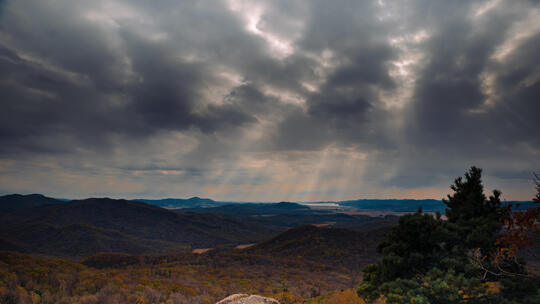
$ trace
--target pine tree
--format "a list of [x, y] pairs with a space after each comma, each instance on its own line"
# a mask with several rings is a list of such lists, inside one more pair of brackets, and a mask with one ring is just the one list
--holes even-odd
[[[497, 241], [500, 237], [504, 223], [510, 215], [509, 208], [502, 206], [500, 199], [501, 192], [494, 189], [492, 197], [486, 198], [481, 178], [481, 169], [472, 167], [465, 175], [465, 179], [457, 178], [451, 188], [454, 192], [444, 202], [447, 206], [446, 212], [447, 220], [442, 220], [440, 216], [424, 214], [420, 210], [414, 214], [402, 216], [397, 227], [384, 237], [377, 248], [382, 257], [378, 263], [370, 265], [364, 269], [364, 279], [357, 290], [358, 295], [366, 300], [372, 301], [383, 295], [386, 304], [400, 303], [536, 303], [540, 298], [538, 294], [538, 282], [522, 276], [510, 278], [497, 276], [490, 269], [501, 265], [493, 265], [493, 257], [497, 255], [499, 245]], [[499, 292], [488, 288], [488, 281], [501, 283], [503, 289]], [[522, 274], [524, 269], [518, 266], [512, 270], [515, 274]]]
[[[416, 213], [401, 216], [398, 224], [382, 239], [377, 248], [382, 257], [379, 263], [370, 265], [364, 269], [363, 281], [358, 289], [358, 295], [372, 301], [377, 298], [381, 292], [380, 287], [389, 282], [400, 280], [399, 286], [407, 280], [427, 272], [438, 265], [447, 258], [443, 245], [453, 237], [451, 233], [446, 230], [444, 223], [440, 216], [435, 217], [429, 214], [423, 214], [420, 208]], [[386, 284], [387, 290], [393, 290], [391, 285]]]
[[500, 232], [508, 215], [508, 209], [502, 206], [500, 198], [501, 192], [497, 190], [493, 190], [493, 195], [487, 199], [484, 193], [481, 177], [482, 169], [473, 166], [465, 175], [465, 180], [458, 176], [451, 188], [454, 192], [452, 195], [448, 195], [448, 200], [442, 200], [448, 207], [445, 212], [449, 222], [459, 235], [460, 240], [459, 249], [466, 251], [480, 249], [482, 256], [488, 256], [493, 254], [496, 249], [495, 242], [500, 236]]

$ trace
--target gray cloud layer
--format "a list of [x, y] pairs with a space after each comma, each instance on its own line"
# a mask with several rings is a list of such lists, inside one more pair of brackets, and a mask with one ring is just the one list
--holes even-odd
[[55, 195], [170, 196], [206, 195], [221, 199], [260, 200], [344, 199], [358, 197], [441, 197], [451, 180], [473, 164], [485, 167], [489, 186], [501, 188], [508, 198], [527, 198], [531, 195], [530, 172], [538, 169], [540, 150], [540, 120], [540, 7], [537, 2], [500, 0], [478, 1], [240, 1], [129, 1], [103, 0], [90, 2], [17, 0], [0, 3], [0, 181], [5, 192], [44, 192]]

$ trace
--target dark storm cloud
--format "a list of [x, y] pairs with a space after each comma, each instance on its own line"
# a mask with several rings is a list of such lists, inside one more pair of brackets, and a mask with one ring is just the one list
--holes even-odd
[[[397, 164], [403, 171], [387, 183], [412, 187], [430, 184], [425, 179], [435, 182], [457, 173], [452, 167], [464, 167], [470, 164], [479, 164], [488, 168], [504, 167], [491, 174], [496, 177], [513, 176], [521, 172], [538, 170], [534, 166], [538, 156], [539, 138], [534, 130], [540, 127], [534, 113], [539, 113], [538, 96], [540, 61], [532, 54], [539, 51], [540, 40], [537, 34], [511, 46], [517, 49], [504, 59], [497, 59], [497, 55], [504, 43], [517, 34], [511, 30], [526, 16], [527, 4], [501, 1], [497, 7], [476, 18], [471, 18], [471, 6], [445, 2], [448, 6], [433, 6], [435, 11], [425, 12], [426, 16], [445, 16], [445, 22], [434, 24], [433, 35], [425, 44], [426, 60], [422, 63], [411, 102], [406, 111], [408, 118], [404, 135], [408, 143], [415, 145], [415, 150], [423, 151], [423, 160], [419, 164], [414, 156], [402, 155], [406, 162]], [[520, 28], [520, 35], [530, 29]], [[453, 164], [445, 167], [442, 163]], [[524, 84], [528, 78], [530, 83]]]
[[[397, 185], [411, 188], [436, 184], [449, 177], [459, 175], [457, 168], [462, 168], [474, 163], [489, 168], [502, 168], [488, 173], [503, 179], [509, 176], [523, 176], [522, 172], [538, 170], [536, 161], [539, 149], [537, 132], [539, 125], [534, 117], [539, 111], [540, 63], [534, 53], [539, 51], [540, 39], [538, 33], [527, 36], [532, 26], [538, 28], [538, 20], [532, 21], [538, 13], [538, 7], [528, 14], [532, 7], [526, 2], [492, 1], [495, 6], [478, 16], [479, 5], [489, 2], [461, 2], [419, 3], [414, 27], [423, 26], [429, 29], [431, 37], [420, 45], [424, 58], [419, 64], [412, 98], [404, 109], [405, 121], [404, 128], [398, 131], [407, 143], [399, 148], [399, 155], [390, 155], [400, 160], [392, 164], [399, 172], [383, 184], [388, 186]], [[506, 47], [516, 48], [504, 59], [497, 55]], [[522, 41], [512, 42], [513, 36], [525, 35]], [[525, 27], [518, 24], [528, 17], [530, 22]]]
[[493, 139], [497, 134], [499, 126], [493, 122], [489, 121], [490, 115], [474, 112], [482, 107], [487, 97], [484, 92], [481, 75], [490, 65], [490, 58], [504, 38], [504, 34], [517, 17], [503, 12], [493, 12], [490, 19], [475, 26], [473, 23], [480, 21], [472, 19], [468, 13], [471, 9], [469, 5], [457, 5], [453, 2], [448, 2], [448, 5], [435, 7], [435, 11], [425, 12], [429, 15], [446, 15], [447, 21], [434, 29], [435, 35], [426, 45], [426, 63], [420, 72], [411, 106], [412, 113], [410, 122], [414, 132], [410, 134], [413, 140], [428, 144], [459, 145], [463, 148], [482, 148], [483, 144], [471, 145], [475, 143]]
[[[307, 99], [309, 120], [323, 127], [346, 129], [367, 119], [363, 114], [377, 103], [372, 86], [387, 87], [393, 86], [386, 69], [387, 62], [392, 56], [392, 48], [379, 36], [382, 31], [374, 14], [374, 4], [346, 2], [336, 5], [318, 2], [309, 9], [306, 33], [299, 43], [300, 51], [280, 61], [270, 57], [261, 39], [244, 34], [237, 20], [207, 6], [183, 5], [177, 10], [187, 10], [186, 18], [172, 18], [170, 11], [143, 7], [151, 15], [164, 15], [164, 21], [155, 28], [174, 38], [173, 42], [154, 43], [145, 36], [130, 30], [129, 25], [136, 29], [142, 25], [119, 22], [120, 31], [109, 30], [89, 24], [88, 20], [80, 20], [85, 7], [75, 7], [71, 13], [68, 6], [59, 12], [44, 4], [29, 11], [22, 11], [15, 5], [15, 16], [6, 20], [5, 31], [14, 46], [57, 65], [51, 70], [35, 70], [23, 72], [11, 62], [13, 73], [6, 69], [6, 79], [13, 78], [15, 73], [38, 75], [38, 79], [27, 80], [27, 88], [52, 93], [48, 101], [41, 101], [45, 96], [29, 96], [28, 90], [18, 89], [17, 93], [37, 100], [29, 107], [30, 113], [15, 109], [7, 114], [12, 120], [5, 129], [24, 119], [32, 119], [24, 125], [29, 129], [11, 134], [18, 139], [3, 146], [6, 151], [25, 148], [19, 141], [35, 141], [40, 132], [51, 134], [55, 132], [74, 138], [73, 147], [87, 142], [91, 146], [107, 146], [108, 135], [118, 134], [130, 137], [148, 136], [163, 130], [184, 130], [194, 127], [204, 132], [212, 132], [257, 120], [243, 109], [252, 107], [253, 99], [243, 105], [226, 99], [224, 104], [200, 105], [201, 92], [217, 83], [213, 69], [220, 66], [229, 67], [257, 87], [270, 86], [274, 91], [283, 89]], [[330, 49], [337, 65], [317, 94], [307, 93], [299, 81], [315, 79], [316, 62], [305, 52], [319, 53]], [[80, 78], [80, 83], [58, 82], [58, 68], [74, 74], [62, 76]], [[194, 53], [209, 61], [187, 62], [181, 58]], [[20, 102], [21, 98], [11, 97], [8, 102]], [[263, 18], [260, 25], [263, 29], [268, 22]], [[201, 20], [194, 12], [209, 17]], [[209, 35], [211, 39], [201, 39], [198, 35]], [[29, 25], [20, 21], [33, 18]], [[320, 137], [321, 144], [325, 144], [325, 138]]]
[[[223, 191], [229, 198], [256, 195], [258, 190], [244, 190], [242, 196], [233, 190], [217, 188], [217, 185], [275, 183], [290, 193], [306, 193], [326, 187], [323, 179], [344, 176], [349, 167], [354, 178], [354, 165], [343, 165], [347, 157], [362, 164], [362, 181], [376, 189], [377, 187], [434, 187], [443, 184], [472, 164], [493, 168], [492, 175], [500, 179], [521, 176], [532, 167], [540, 152], [540, 5], [533, 1], [161, 1], [158, 5], [145, 1], [102, 0], [76, 3], [70, 1], [0, 1], [0, 171], [4, 177], [22, 168], [19, 179], [13, 179], [13, 184], [32, 184], [31, 173], [39, 170], [55, 170], [64, 180], [81, 173], [107, 171], [108, 176], [127, 182], [117, 184], [127, 193], [135, 180], [146, 189], [158, 188], [166, 180], [174, 185], [188, 184], [200, 191]], [[308, 190], [279, 175], [293, 167], [292, 172], [312, 177]], [[337, 190], [329, 186], [317, 193], [353, 193], [352, 188]]]
[[497, 65], [492, 69], [500, 75], [494, 85], [496, 89], [501, 95], [495, 103], [493, 110], [492, 108], [494, 122], [501, 126], [501, 137], [507, 141], [519, 141], [528, 143], [536, 148], [540, 148], [540, 136], [538, 136], [537, 131], [540, 127], [540, 122], [538, 118], [540, 111], [540, 59], [537, 55], [540, 51], [540, 33], [537, 33], [525, 42], [503, 63]]
[[[2, 27], [8, 45], [3, 45], [1, 60], [3, 77], [1, 82], [3, 99], [2, 124], [3, 152], [39, 152], [43, 150], [70, 150], [81, 144], [95, 148], [106, 147], [109, 135], [119, 134], [131, 137], [147, 136], [163, 130], [183, 130], [194, 127], [206, 133], [241, 125], [255, 119], [235, 104], [209, 105], [195, 109], [202, 86], [213, 86], [211, 64], [201, 63], [187, 63], [173, 57], [174, 48], [164, 48], [126, 31], [119, 31], [118, 37], [111, 37], [111, 33], [80, 20], [79, 10], [59, 12], [43, 3], [24, 12], [14, 3], [13, 16], [4, 17]], [[27, 59], [21, 59], [16, 48], [28, 53]], [[60, 137], [68, 141], [63, 143], [55, 141]], [[119, 39], [111, 45], [109, 39]]]
[[[314, 1], [310, 7], [305, 34], [298, 43], [300, 49], [305, 52], [312, 52], [323, 55], [323, 61], [328, 59], [330, 67], [316, 91], [305, 95], [307, 108], [305, 112], [295, 111], [288, 116], [280, 127], [275, 143], [283, 149], [309, 149], [320, 148], [335, 142], [346, 145], [359, 144], [378, 146], [387, 141], [386, 134], [382, 130], [389, 117], [381, 112], [378, 90], [392, 90], [396, 85], [389, 75], [388, 68], [391, 60], [396, 60], [396, 50], [389, 43], [390, 36], [393, 32], [390, 23], [379, 19], [377, 15], [380, 11], [375, 1], [340, 1], [331, 3], [327, 1]], [[327, 59], [324, 58], [326, 51]]]
[[245, 112], [236, 104], [231, 102], [220, 105], [207, 105], [197, 113], [193, 110], [201, 98], [200, 91], [206, 86], [213, 86], [211, 67], [203, 63], [192, 63], [178, 62], [172, 56], [169, 50], [161, 50], [140, 41], [134, 43], [130, 41], [128, 55], [131, 59], [131, 65], [134, 72], [142, 77], [141, 83], [136, 83], [128, 88], [127, 93], [132, 99], [125, 110], [134, 114], [133, 118], [144, 122], [143, 130], [183, 130], [193, 126], [198, 128], [205, 132], [211, 132], [231, 126], [236, 126], [256, 120]]

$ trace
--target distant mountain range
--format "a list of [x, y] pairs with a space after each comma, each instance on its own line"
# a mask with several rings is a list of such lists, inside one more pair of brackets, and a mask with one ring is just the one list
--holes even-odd
[[337, 202], [340, 206], [354, 207], [360, 210], [378, 210], [382, 211], [405, 212], [416, 212], [420, 206], [425, 212], [435, 212], [437, 211], [444, 212], [446, 205], [441, 200], [427, 199], [418, 200], [412, 199], [360, 199], [356, 200]]
[[[332, 204], [336, 205], [337, 212], [340, 208], [347, 207], [351, 207], [361, 211], [372, 211], [395, 212], [401, 213], [406, 212], [416, 212], [420, 206], [424, 212], [440, 212], [444, 214], [446, 207], [442, 200], [428, 199], [364, 199], [340, 201], [300, 202], [263, 203], [257, 202], [226, 202], [216, 201], [206, 198], [193, 197], [188, 199], [163, 199], [159, 200], [137, 199], [135, 200], [150, 204], [173, 209], [184, 209], [195, 212], [214, 213], [256, 214], [263, 214], [264, 211], [276, 207], [282, 211], [288, 209], [296, 209], [296, 213], [302, 213], [302, 206], [307, 207], [307, 205], [314, 207]], [[508, 201], [502, 203], [506, 204], [510, 203], [519, 204], [516, 208], [521, 210], [533, 207], [532, 201]], [[274, 213], [280, 210], [271, 210], [270, 213]], [[203, 208], [213, 208], [206, 210], [199, 210]], [[319, 209], [319, 213], [324, 213], [325, 211]], [[333, 208], [327, 208], [327, 212]]]
[[[93, 198], [66, 202], [38, 195], [8, 195], [0, 198], [3, 210], [0, 214], [0, 249], [60, 256], [85, 256], [100, 252], [124, 252], [136, 254], [149, 253], [158, 254], [190, 251], [194, 248], [212, 248], [260, 242], [290, 228], [308, 224], [314, 224], [332, 227], [343, 227], [360, 230], [396, 224], [397, 217], [371, 217], [363, 215], [349, 215], [311, 209], [307, 206], [295, 203], [285, 202], [278, 203], [232, 204], [214, 207], [171, 210], [141, 202], [103, 198]], [[198, 198], [189, 200], [194, 204], [207, 200]], [[159, 203], [170, 206], [170, 202], [161, 199]]]
[[[250, 202], [216, 201], [209, 198], [192, 197], [187, 199], [174, 198], [156, 199], [134, 199], [130, 201], [136, 201], [169, 209], [186, 209], [182, 211], [210, 213], [258, 214], [268, 211], [272, 213], [295, 209], [295, 213], [305, 212], [309, 209], [308, 205], [312, 207], [322, 206], [332, 204], [336, 206], [335, 211], [345, 207], [354, 208], [360, 211], [410, 212], [416, 212], [420, 206], [426, 212], [434, 212], [438, 211], [444, 214], [446, 206], [441, 200], [429, 199], [364, 199], [340, 201], [298, 202], [265, 203], [257, 202]], [[69, 202], [69, 199], [50, 198], [39, 194], [24, 195], [16, 194], [0, 196], [0, 212], [5, 211], [10, 211], [49, 204], [57, 204]], [[516, 209], [526, 209], [533, 206], [532, 201], [509, 201], [503, 203], [514, 203], [520, 206]], [[203, 208], [212, 208], [214, 209], [199, 210]], [[333, 208], [326, 208], [330, 210]]]
[[35, 207], [43, 205], [47, 205], [60, 204], [64, 203], [64, 201], [44, 196], [40, 194], [23, 195], [17, 194], [11, 194], [11, 195], [0, 196], [0, 212], [12, 211]]
[[[368, 211], [373, 210], [399, 212], [416, 212], [420, 206], [424, 212], [434, 212], [438, 211], [444, 214], [446, 207], [442, 200], [426, 199], [414, 200], [416, 199], [358, 199], [360, 200], [355, 200], [336, 202], [335, 203], [341, 206], [353, 207], [359, 210], [363, 210]], [[507, 204], [511, 203], [516, 204], [520, 204], [514, 208], [522, 210], [529, 208], [534, 206], [533, 201], [506, 201], [502, 204]]]
[[226, 203], [217, 202], [211, 199], [206, 198], [192, 197], [193, 198], [185, 199], [170, 198], [162, 199], [133, 199], [133, 201], [137, 201], [153, 205], [174, 209], [181, 208], [192, 208], [199, 207], [201, 208], [214, 207], [226, 204]]
[[181, 211], [204, 213], [226, 213], [248, 215], [261, 215], [284, 214], [299, 214], [326, 213], [329, 211], [322, 211], [314, 210], [307, 206], [302, 204], [287, 202], [281, 202], [279, 203], [238, 203], [223, 205], [223, 206], [204, 208], [190, 208], [184, 209]]
[[[202, 198], [129, 201], [105, 198], [93, 198], [82, 200], [64, 201], [37, 194], [27, 195], [12, 194], [0, 197], [0, 249], [60, 256], [85, 256], [100, 252], [124, 252], [136, 254], [159, 254], [190, 251], [194, 248], [231, 248], [236, 245], [262, 242], [288, 229], [304, 225], [316, 225], [320, 227], [345, 229], [358, 232], [377, 231], [396, 224], [399, 218], [395, 215], [379, 216], [369, 216], [348, 211], [360, 210], [375, 211], [415, 212], [420, 204], [427, 213], [444, 209], [444, 203], [434, 200], [359, 200], [333, 203], [340, 207], [333, 210], [320, 209], [303, 204], [289, 202], [271, 203], [224, 203]], [[520, 208], [526, 208], [530, 202], [522, 202]], [[313, 228], [304, 228], [311, 236]]]
[[83, 256], [102, 251], [106, 252], [119, 251], [133, 253], [163, 253], [184, 251], [196, 248], [214, 247], [218, 245], [247, 243], [260, 241], [282, 230], [280, 230], [250, 221], [240, 221], [230, 217], [211, 214], [187, 213], [179, 213], [143, 203], [124, 200], [102, 199], [95, 198], [60, 204], [43, 205], [36, 207], [0, 213], [0, 249], [15, 249], [20, 251], [69, 256]]

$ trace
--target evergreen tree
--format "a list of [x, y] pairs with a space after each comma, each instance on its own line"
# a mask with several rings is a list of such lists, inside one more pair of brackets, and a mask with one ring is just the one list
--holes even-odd
[[497, 190], [493, 190], [493, 195], [487, 199], [485, 195], [481, 179], [482, 169], [473, 166], [465, 175], [465, 180], [458, 176], [451, 188], [454, 192], [452, 195], [448, 195], [448, 200], [442, 200], [448, 207], [446, 210], [446, 215], [451, 226], [459, 235], [460, 239], [459, 248], [466, 251], [480, 248], [482, 256], [490, 256], [496, 249], [495, 245], [496, 241], [500, 236], [500, 232], [508, 215], [508, 209], [502, 207], [500, 199], [501, 192]]
[[[399, 303], [539, 303], [540, 298], [538, 294], [539, 282], [526, 276], [522, 264], [513, 264], [512, 277], [497, 276], [489, 269], [503, 265], [493, 263], [499, 245], [497, 241], [501, 235], [503, 225], [510, 215], [509, 208], [502, 206], [500, 199], [501, 192], [495, 190], [489, 198], [484, 195], [480, 168], [472, 167], [465, 175], [465, 179], [457, 178], [451, 188], [454, 192], [444, 201], [448, 207], [446, 211], [447, 221], [438, 216], [423, 214], [421, 210], [413, 214], [402, 216], [397, 227], [384, 237], [376, 250], [383, 256], [378, 263], [367, 266], [364, 270], [364, 278], [357, 291], [358, 295], [366, 300], [371, 301], [383, 296], [388, 304]], [[491, 282], [503, 287], [499, 293], [493, 288], [489, 288]]]
[[[458, 303], [465, 302], [476, 294], [486, 294], [486, 288], [481, 285], [481, 280], [473, 277], [468, 277], [464, 273], [471, 273], [474, 269], [464, 254], [457, 254], [450, 244], [458, 244], [459, 236], [448, 222], [443, 220], [439, 215], [424, 214], [420, 210], [415, 213], [401, 216], [398, 225], [391, 230], [378, 245], [377, 250], [382, 256], [380, 262], [365, 267], [363, 280], [357, 290], [359, 296], [369, 301], [373, 301], [383, 294], [387, 303]], [[487, 301], [488, 297], [478, 302]]]
[[444, 244], [457, 237], [447, 230], [440, 216], [434, 217], [429, 214], [423, 214], [421, 208], [415, 213], [400, 217], [398, 226], [394, 227], [381, 241], [376, 250], [383, 256], [378, 263], [370, 265], [364, 269], [363, 281], [357, 291], [360, 296], [370, 300], [376, 299], [381, 292], [380, 288], [383, 284], [397, 280], [399, 283], [385, 285], [386, 290], [395, 290], [394, 287], [412, 283], [406, 280], [425, 273], [438, 265], [443, 261], [448, 262], [448, 257], [444, 248]]

